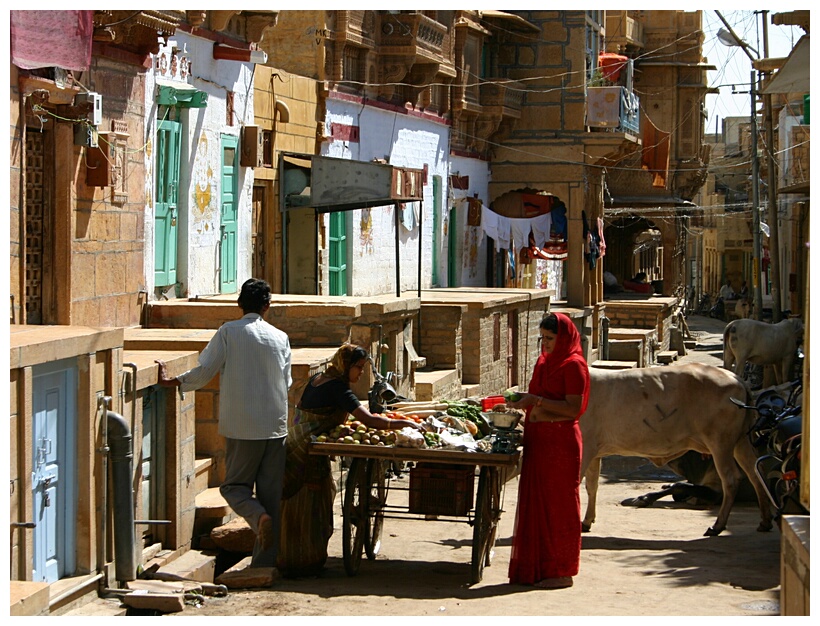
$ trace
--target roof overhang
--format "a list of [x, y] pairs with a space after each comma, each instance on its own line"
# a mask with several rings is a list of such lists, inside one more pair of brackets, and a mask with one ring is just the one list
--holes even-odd
[[767, 86], [762, 90], [762, 94], [791, 93], [810, 93], [810, 42], [809, 35], [804, 35], [798, 42], [788, 57], [781, 69], [776, 72]]
[[394, 166], [385, 163], [360, 161], [315, 155], [280, 153], [281, 199], [280, 206], [282, 211], [295, 209], [310, 208], [319, 213], [327, 213], [389, 205], [405, 202], [422, 201], [424, 170]]
[[631, 208], [645, 210], [649, 208], [670, 209], [682, 209], [694, 208], [698, 205], [690, 201], [673, 196], [641, 195], [630, 196], [624, 195], [618, 195], [605, 198], [604, 205], [605, 209], [616, 208], [630, 209]]
[[155, 100], [157, 104], [168, 106], [178, 106], [182, 108], [203, 108], [207, 107], [208, 99], [208, 93], [197, 89], [193, 86], [186, 83], [159, 78], [156, 78], [156, 91]]
[[506, 29], [514, 29], [520, 32], [531, 33], [540, 33], [540, 28], [517, 15], [503, 11], [493, 10], [482, 10], [481, 17], [491, 26], [495, 25], [500, 26]]

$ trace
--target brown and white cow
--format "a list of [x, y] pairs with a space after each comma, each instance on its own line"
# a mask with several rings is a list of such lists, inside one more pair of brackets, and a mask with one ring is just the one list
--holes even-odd
[[583, 442], [581, 474], [585, 479], [588, 501], [582, 529], [588, 532], [596, 517], [596, 499], [602, 458], [611, 455], [639, 456], [661, 466], [691, 450], [711, 455], [720, 478], [723, 497], [715, 524], [706, 531], [705, 536], [715, 536], [724, 530], [742, 477], [738, 463], [755, 489], [761, 513], [760, 532], [772, 529], [772, 517], [767, 497], [754, 472], [756, 455], [747, 435], [755, 416], [749, 411], [741, 410], [729, 400], [733, 397], [747, 402], [748, 386], [734, 374], [719, 367], [696, 363], [663, 367], [617, 370], [590, 368], [591, 385], [588, 408], [580, 420]]
[[794, 362], [797, 348], [803, 340], [803, 322], [798, 318], [783, 319], [777, 325], [750, 319], [733, 320], [724, 328], [724, 368], [743, 376], [747, 362], [756, 365], [774, 365], [776, 382], [780, 384], [788, 382]]

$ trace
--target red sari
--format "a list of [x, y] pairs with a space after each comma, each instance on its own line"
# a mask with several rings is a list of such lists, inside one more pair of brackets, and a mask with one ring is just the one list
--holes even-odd
[[530, 408], [525, 419], [522, 466], [509, 572], [510, 582], [516, 584], [534, 584], [544, 579], [576, 576], [579, 570], [581, 542], [580, 472], [582, 442], [578, 419], [586, 409], [589, 393], [589, 371], [582, 351], [579, 333], [569, 317], [557, 312], [558, 330], [554, 351], [550, 354], [542, 353], [537, 360], [528, 391], [548, 399], [561, 400], [568, 395], [582, 395], [581, 409], [574, 419], [551, 422], [530, 422]]

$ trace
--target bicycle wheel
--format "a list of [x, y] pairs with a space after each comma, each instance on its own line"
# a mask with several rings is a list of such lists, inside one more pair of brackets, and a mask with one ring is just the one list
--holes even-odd
[[484, 567], [491, 565], [492, 552], [495, 542], [498, 522], [501, 514], [500, 505], [500, 492], [501, 488], [500, 475], [498, 468], [486, 466], [481, 469], [476, 501], [472, 549], [471, 572], [471, 584], [476, 584], [482, 580]]

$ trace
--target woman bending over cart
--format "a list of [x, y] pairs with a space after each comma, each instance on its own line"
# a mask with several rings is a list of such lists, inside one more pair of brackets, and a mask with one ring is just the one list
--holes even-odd
[[346, 342], [336, 352], [326, 370], [310, 378], [295, 410], [293, 424], [288, 428], [286, 466], [281, 513], [280, 545], [277, 566], [282, 576], [289, 578], [320, 575], [327, 558], [327, 545], [333, 531], [333, 504], [336, 493], [329, 457], [322, 455], [308, 455], [308, 446], [312, 435], [318, 435], [344, 423], [349, 414], [369, 427], [383, 430], [421, 427], [411, 420], [393, 419], [371, 414], [361, 403], [349, 386], [358, 381], [369, 361], [368, 354], [364, 348]]

